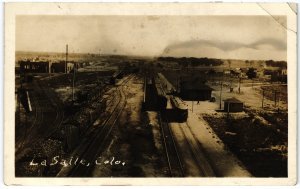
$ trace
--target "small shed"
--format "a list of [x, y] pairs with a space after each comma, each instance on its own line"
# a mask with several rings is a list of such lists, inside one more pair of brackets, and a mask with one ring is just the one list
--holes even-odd
[[242, 112], [243, 110], [244, 103], [237, 99], [233, 97], [234, 98], [231, 98], [224, 100], [224, 111], [227, 112]]

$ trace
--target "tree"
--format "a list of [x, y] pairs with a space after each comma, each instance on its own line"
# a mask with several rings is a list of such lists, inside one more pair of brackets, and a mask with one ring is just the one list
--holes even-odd
[[254, 68], [249, 68], [249, 69], [246, 73], [246, 74], [250, 80], [251, 79], [256, 78], [257, 73], [256, 72]]
[[246, 73], [247, 77], [248, 75], [248, 78], [252, 80], [252, 87], [253, 89], [254, 81], [253, 79], [256, 78], [256, 74], [257, 74], [254, 68], [252, 67], [251, 69], [250, 67]]

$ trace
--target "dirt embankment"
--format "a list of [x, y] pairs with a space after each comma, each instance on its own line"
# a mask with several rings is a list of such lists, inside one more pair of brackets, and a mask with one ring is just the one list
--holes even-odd
[[225, 116], [216, 117], [208, 115], [204, 115], [203, 117], [227, 146], [244, 164], [253, 175], [257, 177], [287, 177], [287, 158], [288, 154], [287, 149], [287, 138], [288, 134], [287, 131], [287, 113], [278, 113], [262, 111], [258, 112], [253, 110], [247, 110], [248, 115], [241, 117]]

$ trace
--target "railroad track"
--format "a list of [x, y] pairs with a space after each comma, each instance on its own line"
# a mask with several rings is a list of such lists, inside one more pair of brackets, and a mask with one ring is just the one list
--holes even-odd
[[80, 163], [72, 166], [72, 168], [65, 173], [63, 172], [58, 174], [58, 176], [79, 177], [86, 177], [91, 176], [92, 169], [94, 168], [94, 163], [97, 158], [103, 151], [108, 143], [108, 140], [111, 133], [112, 129], [116, 123], [119, 117], [126, 105], [126, 96], [123, 90], [124, 85], [133, 77], [130, 75], [125, 79], [121, 82], [120, 86], [117, 87], [117, 91], [119, 95], [119, 98], [111, 113], [108, 117], [104, 122], [101, 127], [90, 132], [88, 138], [91, 139], [81, 143], [83, 144], [80, 146], [75, 154], [77, 153], [78, 161], [80, 162], [82, 161], [91, 163], [91, 165], [87, 166]]
[[[16, 154], [18, 154], [22, 148], [28, 145], [32, 145], [36, 141], [37, 141], [39, 137], [48, 137], [52, 135], [58, 129], [59, 129], [62, 124], [64, 118], [64, 114], [61, 103], [54, 91], [50, 89], [45, 89], [45, 83], [42, 81], [37, 81], [33, 83], [34, 95], [30, 95], [33, 93], [29, 93], [33, 107], [34, 111], [34, 118], [31, 125], [27, 124], [25, 128], [23, 137], [16, 142]], [[30, 135], [31, 139], [31, 144], [27, 144]]]
[[[169, 170], [171, 178], [172, 177], [183, 177], [185, 176], [185, 172], [184, 167], [181, 161], [181, 158], [177, 149], [177, 146], [172, 132], [167, 122], [163, 122], [161, 119], [161, 116], [159, 112], [159, 121], [161, 126], [161, 130], [164, 146], [165, 151], [168, 165]], [[163, 88], [160, 81], [160, 87], [165, 95], [166, 95], [166, 93]]]
[[[117, 91], [117, 87], [113, 87], [116, 89], [116, 92], [113, 92], [114, 96], [111, 98], [107, 97], [103, 98], [101, 98], [99, 103], [101, 103], [105, 100], [107, 100], [108, 103], [106, 104], [106, 107], [110, 108], [109, 109], [109, 110], [111, 109], [112, 110], [107, 112], [112, 112], [115, 108], [115, 106], [113, 106], [114, 100], [115, 97], [120, 94], [119, 91], [118, 89]], [[88, 140], [89, 140], [91, 136], [92, 138], [93, 133], [97, 131], [94, 130], [100, 129], [96, 126], [94, 126], [90, 128], [86, 131], [85, 135]], [[131, 78], [132, 76], [128, 77], [127, 76], [126, 80], [123, 80], [122, 83], [126, 84]], [[102, 125], [104, 124], [106, 120], [102, 120], [104, 121], [102, 122], [97, 123], [97, 125]], [[104, 88], [108, 87], [105, 84]]]
[[[207, 159], [204, 155], [204, 152], [200, 149], [202, 148], [198, 141], [195, 137], [190, 127], [186, 122], [183, 123], [177, 123], [179, 127], [185, 138], [186, 143], [187, 142], [190, 149], [192, 155], [199, 169], [202, 174], [201, 176], [208, 177], [215, 177], [215, 174], [209, 163]], [[169, 123], [161, 123], [161, 124], [163, 139], [165, 146], [169, 168], [172, 177], [174, 174], [174, 172], [177, 173], [181, 171], [183, 177], [184, 175], [184, 168], [181, 162], [174, 138], [173, 133], [170, 128], [168, 124]], [[160, 83], [160, 87], [166, 96], [166, 93], [162, 85]], [[165, 137], [167, 132], [167, 136], [169, 135], [171, 137]], [[172, 144], [174, 145], [173, 150], [172, 148]], [[166, 139], [166, 138], [172, 138], [167, 140]], [[177, 162], [176, 164], [176, 159], [178, 159]], [[177, 170], [177, 171], [173, 171], [173, 170]], [[180, 171], [178, 171], [179, 168]]]
[[216, 175], [203, 151], [201, 146], [196, 138], [193, 133], [191, 129], [187, 123], [185, 122], [183, 123], [178, 123], [178, 126], [183, 134], [185, 138], [185, 141], [187, 141], [189, 148], [194, 159], [199, 169], [202, 174], [201, 176], [206, 177], [215, 177]]
[[161, 118], [159, 114], [159, 119], [161, 127], [162, 136], [164, 145], [165, 152], [166, 154], [169, 171], [171, 177], [183, 177], [185, 176], [185, 172], [184, 167], [181, 161], [181, 158], [178, 152], [176, 143], [175, 142], [172, 132], [169, 127], [168, 123], [164, 122], [161, 121]]
[[[29, 126], [28, 123], [24, 129], [23, 135], [16, 140], [16, 148], [15, 153], [19, 154], [22, 149], [27, 146], [32, 144], [40, 138], [38, 137], [48, 138], [52, 136], [59, 129], [60, 129], [64, 120], [64, 113], [62, 103], [55, 92], [51, 88], [47, 88], [47, 79], [42, 78], [33, 83], [33, 92], [29, 94], [31, 98], [33, 107], [34, 118]], [[35, 135], [36, 140], [31, 138], [30, 144], [27, 145], [29, 136], [33, 137]], [[97, 98], [100, 95], [93, 95], [93, 99]], [[104, 90], [100, 89], [100, 93]], [[106, 85], [102, 88], [105, 89]], [[54, 79], [57, 79], [56, 75]]]

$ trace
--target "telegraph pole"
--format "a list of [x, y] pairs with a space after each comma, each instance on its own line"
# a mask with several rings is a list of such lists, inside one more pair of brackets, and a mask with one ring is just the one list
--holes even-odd
[[68, 44], [66, 44], [66, 55], [65, 68], [65, 72], [67, 75], [67, 69], [68, 55]]
[[222, 101], [222, 87], [223, 83], [224, 69], [223, 71], [222, 75], [223, 73], [222, 78], [220, 92], [220, 109], [221, 111], [222, 103], [221, 105]]
[[264, 89], [262, 89], [262, 108], [264, 108]]
[[222, 106], [222, 104], [221, 106], [222, 96], [222, 89], [223, 81], [221, 81], [221, 85], [220, 94], [220, 111]]
[[230, 74], [229, 72], [230, 84], [230, 92], [233, 92], [231, 91], [232, 89], [232, 77], [231, 66], [231, 62], [229, 59], [229, 70]]
[[280, 91], [278, 94], [278, 109], [277, 110], [279, 114], [280, 108]]
[[238, 85], [239, 84], [238, 89], [239, 95], [240, 93], [240, 89], [241, 81], [241, 77], [239, 77], [239, 81]]
[[[228, 100], [227, 107], [227, 121], [229, 118], [229, 112], [230, 106], [230, 102]], [[224, 108], [225, 110], [225, 105]]]
[[72, 101], [73, 103], [75, 99], [74, 94], [75, 80], [75, 74], [76, 64], [74, 61], [73, 68], [73, 73], [72, 86]]

